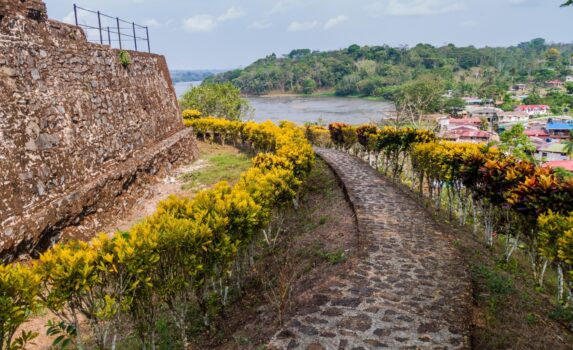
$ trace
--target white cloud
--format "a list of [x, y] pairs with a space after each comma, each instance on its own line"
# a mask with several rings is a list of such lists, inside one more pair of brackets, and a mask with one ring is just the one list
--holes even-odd
[[152, 28], [156, 28], [161, 27], [161, 23], [154, 18], [149, 18], [151, 19], [145, 19], [142, 24], [145, 26]]
[[327, 20], [324, 26], [325, 29], [330, 29], [348, 20], [348, 17], [344, 15], [339, 15], [341, 16], [334, 17]]
[[312, 21], [302, 22], [294, 21], [292, 22], [291, 22], [287, 29], [288, 31], [292, 32], [307, 31], [313, 29], [319, 25], [319, 21]]
[[285, 12], [293, 8], [300, 6], [303, 3], [299, 0], [282, 0], [275, 3], [275, 4], [267, 14], [270, 15], [278, 13]]
[[203, 15], [198, 15], [188, 18], [183, 21], [183, 26], [186, 30], [194, 32], [209, 32], [215, 28], [217, 24], [216, 20], [213, 16], [209, 15], [201, 14]]
[[252, 23], [251, 24], [249, 27], [249, 28], [257, 30], [261, 30], [265, 29], [270, 28], [272, 24], [270, 21], [266, 20], [260, 20]]
[[245, 15], [245, 13], [241, 8], [231, 7], [223, 14], [218, 17], [218, 21], [222, 21], [220, 22], [236, 19], [241, 17]]
[[375, 2], [370, 4], [365, 7], [366, 10], [378, 15], [385, 14], [395, 16], [420, 16], [440, 14], [459, 11], [465, 8], [461, 1], [453, 0], [389, 0], [387, 4], [380, 2]]
[[234, 7], [230, 7], [226, 12], [221, 15], [217, 17], [207, 14], [202, 14], [194, 16], [188, 18], [183, 21], [183, 25], [184, 29], [194, 32], [208, 32], [213, 30], [219, 23], [228, 21], [236, 19], [241, 17], [245, 15], [245, 13], [242, 9]]

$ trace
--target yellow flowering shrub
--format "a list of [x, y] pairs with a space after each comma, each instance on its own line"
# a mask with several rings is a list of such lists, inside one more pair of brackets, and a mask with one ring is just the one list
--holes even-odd
[[191, 120], [200, 118], [202, 114], [201, 112], [195, 109], [186, 109], [182, 111], [182, 116], [184, 120]]
[[19, 343], [23, 344], [37, 336], [37, 333], [23, 332], [18, 336], [17, 333], [18, 327], [25, 322], [33, 311], [35, 311], [38, 304], [37, 296], [39, 292], [40, 284], [39, 276], [27, 267], [20, 264], [15, 264], [6, 266], [0, 265], [0, 349], [4, 350], [21, 349], [15, 346]]
[[[0, 266], [0, 331], [10, 336], [25, 321], [38, 302], [50, 309], [67, 325], [77, 331], [73, 337], [78, 348], [84, 348], [82, 341], [83, 329], [89, 327], [98, 348], [109, 348], [111, 340], [123, 335], [122, 330], [135, 329], [144, 345], [153, 338], [159, 310], [168, 309], [185, 343], [193, 305], [197, 305], [204, 315], [204, 323], [208, 324], [214, 291], [224, 300], [228, 291], [222, 287], [233, 274], [240, 254], [270, 222], [272, 210], [292, 201], [313, 163], [314, 154], [301, 129], [291, 123], [282, 123], [278, 126], [270, 122], [260, 123], [231, 121], [214, 118], [201, 118], [197, 111], [187, 110], [183, 112], [186, 124], [193, 127], [196, 133], [218, 142], [242, 142], [258, 152], [266, 151], [254, 157], [252, 168], [245, 172], [235, 186], [222, 182], [207, 190], [200, 192], [192, 199], [172, 196], [160, 203], [155, 213], [125, 232], [118, 232], [112, 237], [103, 233], [88, 242], [75, 241], [57, 245], [42, 254], [32, 268], [16, 265]], [[126, 320], [130, 321], [131, 327], [123, 327]]]

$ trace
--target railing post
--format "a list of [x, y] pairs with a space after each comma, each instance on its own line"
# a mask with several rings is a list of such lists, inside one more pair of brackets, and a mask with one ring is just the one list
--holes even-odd
[[150, 45], [149, 34], [148, 27], [145, 27], [146, 31], [147, 43], [148, 47], [148, 51], [149, 53], [151, 52], [150, 49]]
[[103, 37], [101, 23], [101, 18], [100, 13], [101, 12], [97, 11], [98, 20], [98, 24], [100, 40], [100, 44], [104, 45], [103, 44]]
[[132, 24], [134, 40], [135, 51], [138, 51], [137, 44], [137, 38], [136, 33], [135, 24], [133, 21]]
[[75, 25], [78, 26], [77, 8], [77, 5], [75, 4], [73, 5], [74, 11]]
[[116, 17], [118, 33], [119, 44], [119, 48], [122, 49], [121, 36], [120, 26], [120, 22], [118, 17]]
[[112, 43], [111, 45], [111, 41], [110, 28], [108, 25], [107, 29], [108, 39], [108, 43], [111, 48]]

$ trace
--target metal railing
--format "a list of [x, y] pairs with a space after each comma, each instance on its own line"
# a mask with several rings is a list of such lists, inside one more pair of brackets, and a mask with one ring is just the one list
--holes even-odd
[[140, 51], [141, 46], [146, 44], [148, 52], [151, 52], [150, 48], [149, 31], [147, 26], [143, 26], [114, 17], [104, 14], [99, 11], [95, 11], [83, 8], [73, 4], [75, 25], [82, 28], [86, 34], [88, 41], [97, 43], [120, 49], [129, 49], [133, 48], [136, 51]]

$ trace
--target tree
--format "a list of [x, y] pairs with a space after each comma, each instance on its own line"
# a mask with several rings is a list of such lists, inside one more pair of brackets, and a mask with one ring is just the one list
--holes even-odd
[[504, 132], [500, 135], [501, 144], [500, 145], [500, 149], [501, 151], [509, 153], [515, 157], [522, 160], [533, 160], [531, 154], [537, 150], [535, 146], [524, 133], [525, 127], [521, 124], [515, 124], [511, 129]]
[[524, 104], [528, 105], [532, 105], [541, 104], [542, 102], [542, 98], [535, 92], [533, 92], [527, 96], [523, 101]]
[[314, 92], [316, 90], [317, 86], [316, 82], [312, 79], [308, 78], [309, 79], [305, 79], [302, 84], [302, 92], [305, 94], [310, 94]]
[[561, 53], [560, 52], [557, 48], [553, 47], [546, 52], [546, 57], [549, 62], [554, 63], [561, 57]]
[[443, 105], [443, 99], [442, 95], [444, 90], [444, 83], [441, 78], [434, 76], [423, 76], [415, 81], [405, 84], [398, 93], [395, 100], [396, 106], [396, 110], [399, 119], [405, 119], [416, 126], [420, 125], [423, 114], [433, 113], [439, 111]]
[[570, 131], [570, 136], [569, 140], [565, 143], [565, 147], [564, 150], [567, 155], [571, 158], [573, 158], [573, 130]]
[[248, 116], [251, 108], [247, 100], [241, 97], [239, 89], [230, 83], [208, 83], [193, 87], [183, 94], [179, 101], [179, 103], [182, 109], [194, 109], [200, 111], [202, 116], [211, 116], [233, 120], [239, 120]]
[[572, 6], [573, 4], [573, 0], [570, 0], [566, 1], [563, 5], [562, 3], [561, 7]]
[[453, 115], [457, 115], [458, 112], [463, 110], [464, 109], [466, 105], [464, 100], [458, 97], [454, 97], [447, 99], [444, 103], [444, 110], [448, 112]]
[[573, 94], [573, 82], [567, 82], [565, 86], [568, 94]]

